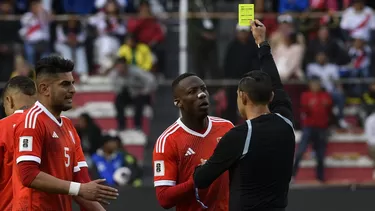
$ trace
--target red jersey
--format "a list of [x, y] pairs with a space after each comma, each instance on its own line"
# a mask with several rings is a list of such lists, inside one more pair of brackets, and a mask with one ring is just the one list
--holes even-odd
[[332, 99], [329, 93], [324, 91], [318, 92], [313, 92], [310, 91], [302, 93], [301, 98], [301, 109], [300, 107], [301, 112], [302, 126], [306, 127], [328, 128], [332, 109]]
[[39, 170], [62, 180], [72, 181], [74, 172], [78, 172], [80, 169], [78, 164], [79, 160], [83, 166], [84, 159], [77, 137], [78, 137], [72, 123], [68, 118], [62, 117], [59, 122], [41, 103], [37, 102], [32, 108], [24, 112], [20, 118], [15, 128], [14, 135], [14, 152], [13, 179], [13, 190], [14, 196], [13, 207], [13, 211], [43, 211], [47, 210], [62, 211], [72, 211], [72, 197], [68, 195], [56, 194], [52, 194], [43, 192], [23, 186], [20, 177], [16, 164], [25, 161], [33, 161], [39, 163]]
[[[201, 159], [207, 160], [213, 153], [215, 148], [221, 137], [234, 126], [230, 121], [216, 117], [209, 117], [208, 127], [205, 132], [201, 133], [192, 130], [185, 126], [180, 119], [179, 119], [166, 130], [161, 135], [156, 142], [153, 153], [154, 173], [154, 186], [173, 186], [188, 181], [192, 176], [196, 167], [201, 163]], [[188, 198], [176, 205], [176, 211], [198, 211], [202, 210], [215, 211], [227, 211], [229, 199], [229, 182], [228, 171], [221, 176], [208, 188], [204, 190], [200, 190], [199, 196], [201, 201], [209, 208], [205, 209], [197, 202], [194, 193]]]
[[0, 123], [1, 132], [0, 135], [0, 149], [3, 153], [3, 157], [0, 158], [0, 194], [1, 198], [0, 203], [0, 211], [8, 211], [12, 210], [12, 201], [13, 197], [12, 182], [12, 173], [13, 157], [14, 149], [13, 144], [14, 126], [22, 114], [24, 110], [16, 110], [15, 113], [1, 120]]

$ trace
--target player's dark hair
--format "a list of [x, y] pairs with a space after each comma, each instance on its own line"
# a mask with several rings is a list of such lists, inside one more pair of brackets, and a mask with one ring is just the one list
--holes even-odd
[[244, 75], [244, 76], [240, 81], [238, 86], [238, 90], [246, 93], [251, 101], [255, 104], [265, 105], [268, 104], [272, 96], [273, 89], [272, 86], [272, 81], [270, 76], [265, 72], [258, 70], [254, 70]]
[[34, 81], [30, 78], [26, 76], [16, 76], [12, 78], [5, 84], [5, 85], [2, 96], [4, 97], [7, 92], [11, 90], [19, 90], [22, 94], [30, 96], [32, 96], [36, 94], [36, 87]]
[[188, 77], [195, 76], [197, 75], [193, 73], [184, 73], [180, 75], [176, 78], [174, 80], [172, 83], [172, 91], [174, 92], [177, 86], [180, 82], [181, 81], [186, 78]]
[[36, 76], [37, 78], [42, 75], [54, 75], [60, 73], [72, 72], [74, 68], [74, 64], [71, 60], [65, 59], [59, 56], [53, 55], [51, 56], [45, 57], [39, 60], [37, 63], [35, 67]]

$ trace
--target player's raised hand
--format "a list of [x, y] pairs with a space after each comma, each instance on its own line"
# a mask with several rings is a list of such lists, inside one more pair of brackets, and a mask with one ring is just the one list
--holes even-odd
[[107, 186], [99, 184], [99, 183], [103, 183], [106, 179], [100, 179], [89, 182], [90, 183], [81, 184], [79, 192], [79, 194], [77, 194], [87, 200], [96, 201], [97, 201], [104, 204], [109, 204], [109, 200], [113, 200], [117, 199], [118, 194], [118, 190], [114, 188]]
[[263, 23], [256, 19], [257, 20], [252, 21], [251, 24], [251, 30], [256, 43], [258, 45], [265, 41], [266, 41], [266, 28]]

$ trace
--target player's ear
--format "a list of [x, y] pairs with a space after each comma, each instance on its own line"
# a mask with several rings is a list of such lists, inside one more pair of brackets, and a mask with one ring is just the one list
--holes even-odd
[[42, 82], [38, 84], [37, 88], [39, 93], [43, 95], [49, 95], [50, 93], [49, 94], [50, 90], [50, 86], [46, 83]]
[[14, 107], [15, 107], [13, 98], [12, 97], [8, 95], [7, 97], [6, 95], [5, 101], [6, 99], [7, 103], [12, 110]]
[[272, 90], [271, 96], [269, 102], [270, 104], [273, 100], [274, 96], [274, 92]]
[[240, 90], [239, 94], [243, 105], [247, 105], [248, 101], [248, 97], [247, 97], [246, 93], [245, 93], [241, 91]]
[[179, 99], [175, 99], [174, 101], [174, 105], [179, 108], [183, 107], [182, 106]]

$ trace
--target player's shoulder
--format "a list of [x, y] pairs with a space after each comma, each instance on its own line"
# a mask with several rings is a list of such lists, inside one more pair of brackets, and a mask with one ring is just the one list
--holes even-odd
[[0, 120], [0, 125], [5, 125], [3, 126], [9, 125], [13, 126], [15, 124], [19, 121], [21, 117], [24, 112], [23, 110], [17, 110], [16, 112]]
[[37, 128], [38, 125], [43, 124], [46, 120], [47, 116], [43, 115], [44, 113], [44, 109], [37, 104], [34, 105], [34, 106], [28, 109], [23, 111], [21, 115], [20, 113], [17, 123], [20, 129], [21, 127], [25, 129], [30, 128], [28, 129], [33, 129]]
[[214, 127], [215, 126], [222, 126], [232, 128], [234, 127], [234, 124], [230, 121], [226, 119], [218, 117], [212, 116], [208, 116], [208, 117], [212, 123]]
[[164, 131], [158, 138], [155, 144], [154, 151], [157, 153], [163, 153], [167, 151], [166, 148], [168, 148], [168, 146], [173, 145], [175, 140], [176, 140], [176, 137], [180, 137], [179, 138], [184, 135], [184, 130], [182, 129], [180, 124], [176, 121], [165, 130]]

